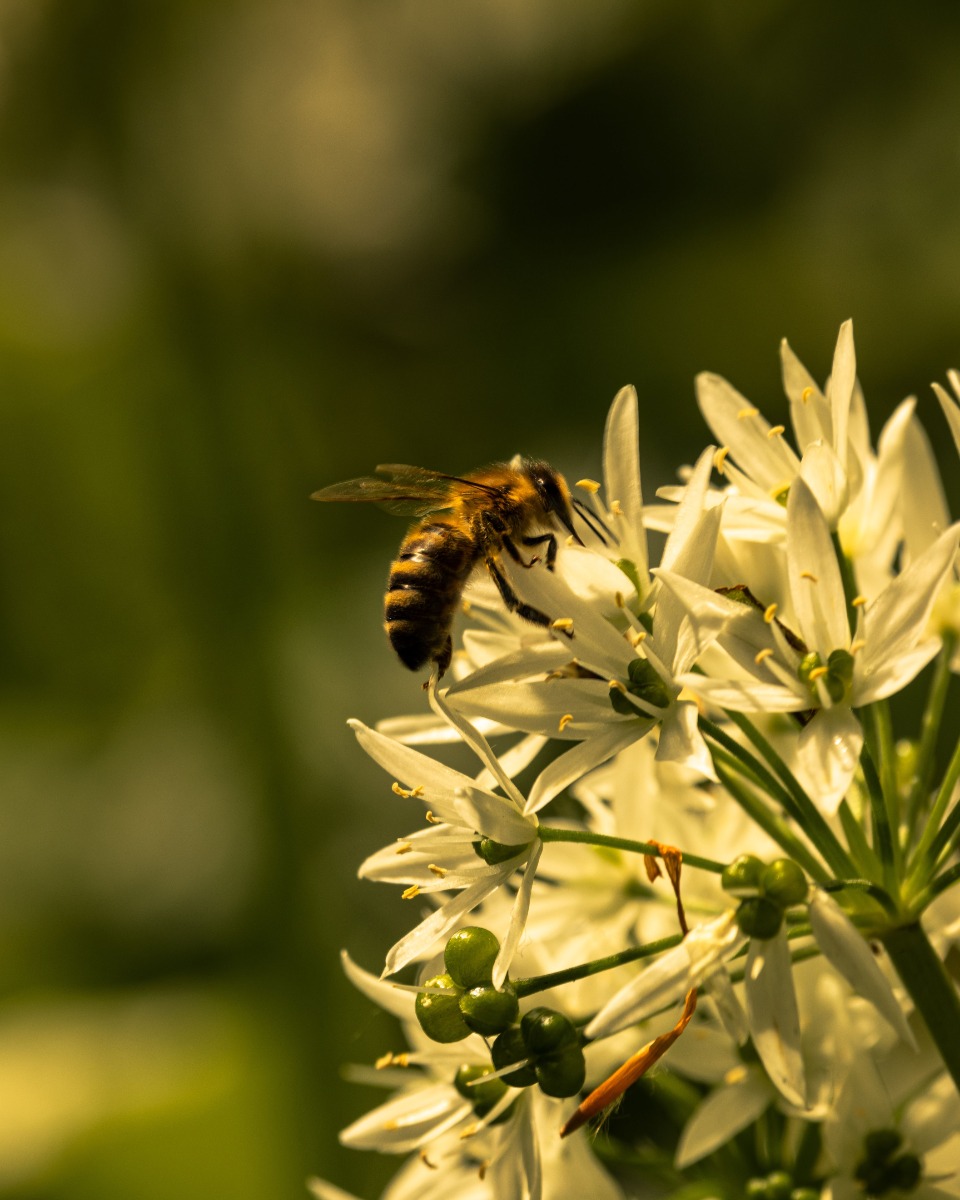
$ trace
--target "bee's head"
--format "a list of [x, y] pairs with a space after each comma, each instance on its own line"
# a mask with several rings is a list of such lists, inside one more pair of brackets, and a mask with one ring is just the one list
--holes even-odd
[[578, 544], [583, 544], [573, 525], [571, 498], [569, 489], [563, 476], [542, 460], [522, 459], [521, 469], [531, 483], [542, 511], [543, 519], [548, 523], [555, 518], [572, 536]]

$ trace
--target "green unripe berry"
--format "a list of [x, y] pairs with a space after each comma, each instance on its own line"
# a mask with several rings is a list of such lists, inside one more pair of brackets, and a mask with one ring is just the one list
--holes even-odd
[[470, 1101], [477, 1116], [482, 1117], [488, 1113], [507, 1091], [506, 1085], [498, 1078], [475, 1083], [474, 1080], [483, 1080], [485, 1076], [492, 1074], [492, 1068], [478, 1064], [464, 1064], [457, 1070], [454, 1080], [454, 1085], [461, 1096]]
[[471, 1030], [485, 1037], [493, 1036], [502, 1032], [515, 1022], [519, 1012], [519, 1006], [516, 994], [508, 983], [503, 990], [497, 990], [490, 983], [473, 988], [462, 994], [459, 1001], [460, 1011], [464, 1020]]
[[759, 891], [761, 877], [765, 868], [763, 861], [753, 854], [744, 854], [739, 856], [724, 868], [721, 877], [721, 882], [724, 889], [734, 896], [739, 897], [756, 896]]
[[807, 896], [808, 886], [804, 873], [797, 863], [788, 858], [778, 858], [767, 865], [762, 872], [760, 879], [761, 894], [767, 897], [783, 909], [802, 902]]
[[520, 1023], [521, 1032], [526, 1046], [531, 1053], [537, 1056], [547, 1054], [566, 1045], [579, 1045], [579, 1036], [573, 1024], [561, 1013], [543, 1006], [538, 1006], [525, 1013]]
[[538, 1081], [532, 1066], [526, 1065], [526, 1060], [531, 1057], [523, 1040], [519, 1026], [512, 1026], [498, 1036], [491, 1047], [491, 1055], [494, 1067], [498, 1071], [515, 1063], [524, 1063], [518, 1069], [500, 1077], [506, 1085], [518, 1088], [531, 1086]]
[[487, 837], [483, 837], [478, 841], [473, 843], [474, 850], [480, 858], [489, 865], [498, 865], [518, 855], [529, 848], [529, 843], [512, 845], [501, 843]]
[[745, 1189], [745, 1195], [748, 1200], [766, 1200], [767, 1194], [767, 1187], [765, 1179], [756, 1178], [748, 1180]]
[[763, 897], [752, 897], [741, 901], [736, 914], [736, 921], [744, 934], [762, 940], [769, 940], [776, 936], [782, 926], [783, 914], [782, 909], [772, 901]]
[[534, 1068], [537, 1082], [544, 1094], [559, 1098], [566, 1098], [576, 1095], [583, 1086], [585, 1078], [585, 1064], [583, 1052], [578, 1044], [566, 1046], [536, 1061]]
[[491, 931], [481, 927], [465, 927], [452, 935], [446, 945], [444, 952], [444, 963], [447, 973], [460, 988], [469, 989], [490, 982], [493, 964], [501, 947], [499, 941]]
[[450, 995], [439, 995], [423, 992], [418, 994], [415, 1004], [415, 1014], [424, 1033], [432, 1040], [439, 1043], [452, 1043], [463, 1039], [471, 1033], [460, 1012], [459, 999], [459, 990], [449, 975], [441, 974], [425, 981], [424, 987], [445, 989]]

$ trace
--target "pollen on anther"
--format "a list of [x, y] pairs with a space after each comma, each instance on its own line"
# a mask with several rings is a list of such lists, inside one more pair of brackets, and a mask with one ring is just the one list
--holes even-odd
[[646, 630], [627, 629], [626, 635], [632, 646], [635, 648], [648, 636]]
[[563, 618], [558, 618], [551, 622], [551, 628], [558, 631], [571, 631], [573, 628], [573, 619], [568, 617]]
[[476, 1135], [480, 1127], [477, 1123], [472, 1123], [472, 1124], [464, 1128], [459, 1135], [460, 1140], [466, 1140]]
[[822, 665], [811, 670], [808, 677], [810, 682], [814, 682], [820, 678], [828, 674], [828, 668]]
[[861, 594], [859, 594], [850, 602], [852, 607], [864, 607], [868, 602], [867, 597]]
[[599, 491], [601, 486], [599, 482], [588, 478], [584, 478], [576, 482], [575, 486], [586, 491], [591, 495], [595, 494]]
[[801, 391], [801, 402], [806, 405], [812, 396], [814, 391], [813, 387], [808, 385]]
[[761, 665], [766, 659], [774, 656], [774, 652], [772, 648], [766, 647], [759, 651], [755, 656], [754, 661], [757, 666]]
[[403, 798], [420, 798], [424, 793], [424, 789], [422, 785], [418, 785], [411, 789], [404, 788], [400, 783], [395, 781], [391, 787], [393, 793]]
[[616, 679], [612, 679], [608, 681], [608, 688], [611, 690], [616, 690], [626, 695], [626, 687], [622, 682]]
[[408, 840], [400, 843], [395, 847], [395, 854], [402, 855], [409, 853], [413, 850], [413, 845]]
[[558, 731], [563, 732], [568, 725], [575, 719], [572, 713], [566, 712], [560, 718], [558, 724]]
[[816, 575], [809, 571], [804, 571], [800, 573], [800, 578], [807, 580], [813, 583], [818, 583], [819, 581]]
[[612, 516], [619, 517], [623, 516], [623, 509], [619, 500], [614, 500], [610, 502], [609, 511]]
[[425, 819], [429, 825], [438, 825], [443, 823], [442, 818], [438, 818], [431, 810], [427, 810], [425, 814]]
[[737, 420], [742, 420], [749, 419], [758, 415], [759, 411], [756, 407], [748, 406], [738, 411], [737, 416]]
[[392, 1066], [407, 1067], [409, 1064], [409, 1054], [405, 1052], [397, 1054], [389, 1051], [374, 1061], [375, 1070], [382, 1070]]
[[401, 894], [402, 899], [407, 900], [413, 899], [420, 894], [420, 888], [418, 884], [414, 884], [404, 890]]
[[428, 870], [433, 874], [439, 878], [444, 878], [448, 872], [447, 868], [445, 868], [436, 864], [428, 864]]
[[851, 643], [850, 652], [853, 656], [859, 653], [865, 646], [867, 642], [863, 639], [856, 639]]
[[785, 426], [781, 424], [782, 425], [777, 425], [770, 428], [767, 433], [768, 438], [773, 438], [781, 436], [785, 431]]
[[769, 624], [774, 621], [776, 613], [778, 610], [778, 604], [774, 602], [767, 606], [767, 607], [764, 611], [763, 617], [765, 622]]
[[725, 446], [718, 449], [713, 456], [713, 465], [718, 474], [723, 475], [726, 460], [729, 455], [729, 447]]

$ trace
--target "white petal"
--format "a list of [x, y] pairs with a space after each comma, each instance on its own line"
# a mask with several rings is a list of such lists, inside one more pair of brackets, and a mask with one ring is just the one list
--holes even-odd
[[848, 446], [848, 424], [856, 377], [856, 363], [852, 322], [848, 319], [841, 326], [835, 351], [828, 392], [833, 422], [833, 446], [840, 460], [846, 462]]
[[696, 1109], [684, 1128], [676, 1152], [675, 1165], [678, 1170], [683, 1170], [732, 1139], [761, 1115], [777, 1095], [760, 1068], [755, 1066], [735, 1069], [727, 1080], [708, 1095]]
[[498, 684], [531, 677], [539, 677], [563, 666], [571, 660], [571, 647], [565, 642], [549, 640], [522, 646], [489, 662], [473, 671], [446, 689], [445, 695], [452, 701], [453, 696], [466, 689], [489, 684]]
[[501, 989], [524, 930], [529, 909], [531, 894], [542, 849], [542, 844], [538, 843], [527, 862], [512, 908], [510, 922], [493, 967], [491, 977], [494, 988]]
[[837, 903], [825, 892], [816, 888], [809, 903], [808, 908], [813, 933], [824, 955], [853, 988], [856, 994], [869, 1001], [888, 1022], [900, 1038], [916, 1049], [916, 1042], [890, 984], [880, 968], [868, 944]]
[[674, 1000], [699, 983], [719, 963], [734, 955], [746, 940], [735, 921], [733, 912], [727, 912], [713, 920], [694, 927], [680, 944], [657, 958], [608, 1001], [587, 1026], [585, 1032], [588, 1037], [595, 1038], [606, 1036], [637, 1022]]
[[832, 447], [825, 443], [815, 443], [807, 448], [801, 463], [800, 475], [815, 497], [830, 528], [835, 529], [848, 501], [847, 471]]
[[[637, 718], [617, 714], [611, 705], [609, 687], [605, 680], [589, 680], [552, 679], [535, 683], [517, 683], [508, 688], [492, 685], [461, 691], [449, 698], [460, 710], [473, 715], [491, 716], [515, 729], [561, 739], [578, 741], [618, 723], [634, 723]], [[626, 669], [614, 676], [626, 678]]]
[[802, 635], [809, 649], [818, 651], [824, 660], [834, 649], [850, 647], [850, 636], [845, 597], [837, 558], [824, 515], [811, 491], [802, 479], [797, 479], [791, 488], [787, 506], [787, 560], [791, 595]]
[[770, 425], [742, 395], [721, 377], [703, 372], [696, 380], [698, 402], [704, 417], [720, 445], [729, 447], [731, 455], [741, 468], [761, 487], [772, 495], [791, 483], [799, 469], [799, 460], [780, 436], [770, 436]]
[[710, 752], [698, 726], [699, 713], [696, 704], [691, 701], [682, 701], [671, 706], [663, 720], [655, 759], [660, 763], [669, 762], [684, 766], [696, 771], [708, 779], [717, 781]]
[[491, 870], [488, 877], [465, 889], [429, 915], [394, 945], [387, 954], [383, 976], [392, 975], [410, 962], [426, 956], [442, 938], [456, 926], [462, 918], [494, 891], [511, 875], [518, 865], [516, 860], [512, 860]]
[[355, 1196], [319, 1178], [312, 1178], [307, 1181], [307, 1189], [316, 1200], [359, 1200]]
[[438, 798], [452, 799], [457, 789], [466, 786], [472, 786], [473, 782], [469, 777], [407, 746], [368, 727], [358, 720], [351, 719], [348, 723], [364, 751], [395, 779], [411, 788], [424, 788], [424, 796], [432, 801]]
[[804, 710], [808, 703], [804, 698], [799, 698], [796, 692], [776, 684], [767, 684], [743, 680], [713, 680], [703, 676], [693, 674], [680, 676], [677, 681], [686, 688], [718, 707], [744, 712], [792, 712]]
[[589, 771], [606, 761], [619, 751], [645, 735], [654, 725], [653, 721], [635, 720], [614, 725], [585, 740], [556, 758], [538, 777], [530, 789], [527, 805], [527, 813], [538, 813], [546, 804], [567, 787], [578, 780]]
[[807, 789], [820, 811], [829, 817], [834, 815], [847, 791], [855, 773], [863, 743], [862, 729], [853, 711], [844, 705], [818, 711], [801, 732], [798, 741], [798, 756]]
[[960, 408], [939, 383], [933, 383], [933, 388], [946, 418], [958, 452], [960, 454]]
[[[711, 575], [722, 512], [722, 508], [716, 507], [703, 514], [692, 531], [689, 539], [673, 561], [674, 574], [704, 584], [708, 583]], [[690, 614], [672, 593], [658, 597], [652, 641], [658, 654], [673, 673], [690, 665], [689, 655], [691, 651], [689, 631], [683, 660], [678, 654], [678, 641], [683, 621], [693, 622], [695, 631], [699, 626], [698, 617], [699, 611]], [[704, 625], [704, 637], [706, 637], [706, 619]], [[705, 619], [708, 610], [704, 608]]]
[[528, 844], [536, 835], [536, 820], [521, 814], [512, 803], [493, 794], [473, 788], [460, 788], [456, 794], [457, 811], [464, 826], [506, 845]]
[[829, 406], [819, 387], [784, 339], [781, 343], [781, 359], [784, 390], [790, 401], [792, 422], [798, 447], [802, 455], [810, 443], [820, 439], [830, 438], [832, 434], [832, 419]]
[[402, 1093], [358, 1119], [340, 1133], [340, 1143], [354, 1149], [378, 1150], [382, 1152], [405, 1153], [415, 1149], [457, 1124], [472, 1113], [472, 1104], [459, 1095], [453, 1085], [444, 1083]]
[[415, 995], [397, 989], [393, 985], [362, 969], [352, 959], [344, 949], [341, 953], [341, 964], [347, 977], [355, 987], [380, 1007], [395, 1016], [406, 1020], [412, 1018], [414, 1011]]
[[[745, 605], [735, 602], [688, 577], [672, 572], [657, 569], [652, 573], [662, 582], [664, 589], [658, 602], [657, 623], [667, 608], [667, 596], [678, 610], [675, 620], [678, 631], [670, 661], [674, 676], [686, 672], [715, 640], [732, 624], [747, 620], [751, 611]], [[659, 630], [655, 628], [659, 644]]]
[[[698, 528], [704, 513], [715, 451], [714, 446], [709, 446], [700, 455], [684, 491], [683, 497], [678, 507], [672, 529], [661, 556], [661, 568], [675, 570], [680, 574], [692, 575], [689, 570], [677, 565], [679, 556], [693, 543], [698, 540]], [[705, 582], [709, 577], [709, 566], [702, 572], [690, 576]], [[712, 562], [712, 547], [708, 558]]]
[[800, 1046], [800, 1024], [794, 987], [789, 945], [785, 932], [782, 928], [775, 938], [766, 940], [751, 938], [747, 956], [745, 979], [748, 1016], [754, 1045], [772, 1082], [788, 1101], [801, 1107], [806, 1107], [805, 1082]]
[[632, 385], [620, 389], [611, 406], [606, 423], [603, 447], [603, 464], [607, 509], [617, 500], [623, 516], [618, 519], [616, 531], [619, 537], [621, 552], [636, 565], [640, 580], [644, 583], [648, 564], [646, 541], [642, 517], [643, 508], [639, 456], [639, 436], [637, 395]]

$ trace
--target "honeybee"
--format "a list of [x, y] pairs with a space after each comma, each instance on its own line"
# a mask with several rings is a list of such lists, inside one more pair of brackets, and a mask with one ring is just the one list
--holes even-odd
[[578, 544], [583, 544], [573, 525], [573, 501], [565, 478], [542, 460], [518, 457], [508, 464], [495, 464], [460, 477], [406, 465], [382, 465], [374, 468], [382, 478], [367, 476], [317, 490], [310, 498], [321, 501], [371, 502], [397, 514], [419, 517], [406, 533], [390, 571], [384, 605], [385, 629], [394, 651], [409, 669], [416, 671], [433, 660], [441, 677], [448, 667], [452, 656], [451, 624], [469, 575], [483, 561], [507, 608], [528, 621], [547, 627], [550, 617], [519, 599], [498, 562], [503, 551], [524, 568], [532, 567], [540, 558], [525, 559], [518, 547], [543, 547], [546, 568], [553, 570], [557, 551], [556, 533], [541, 531], [559, 526], [568, 531]]

